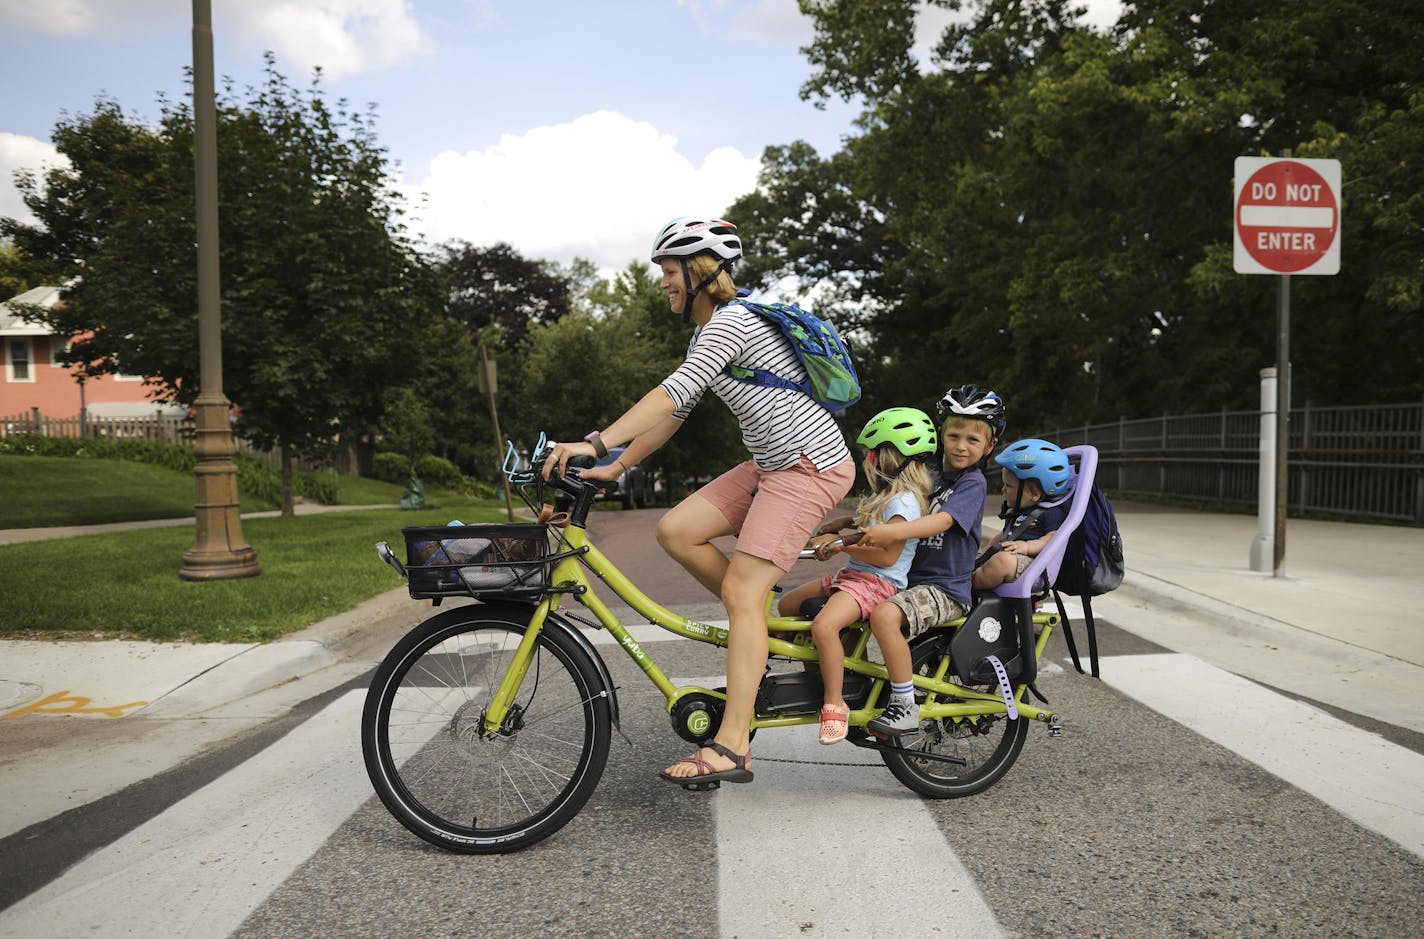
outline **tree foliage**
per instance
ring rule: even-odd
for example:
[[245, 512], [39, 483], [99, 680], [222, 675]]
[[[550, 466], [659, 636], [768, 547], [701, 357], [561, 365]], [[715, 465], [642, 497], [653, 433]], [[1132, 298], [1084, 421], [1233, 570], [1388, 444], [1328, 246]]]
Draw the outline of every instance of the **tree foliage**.
[[[434, 276], [403, 231], [385, 154], [376, 141], [372, 118], [328, 103], [316, 78], [306, 93], [293, 90], [268, 58], [265, 83], [241, 96], [226, 87], [217, 100], [223, 390], [237, 408], [236, 433], [258, 444], [309, 457], [325, 456], [340, 438], [368, 433], [382, 414], [384, 390], [411, 379], [439, 305]], [[190, 403], [200, 390], [197, 332], [192, 107], [163, 100], [156, 126], [125, 114], [116, 101], [99, 100], [92, 113], [60, 121], [52, 138], [71, 166], [19, 181], [27, 205], [39, 221], [29, 226], [7, 218], [0, 225], [38, 272], [68, 283], [63, 302], [47, 314], [48, 325], [60, 334], [76, 335], [67, 360], [97, 363], [97, 369], [150, 375], [161, 398]]]
[[[815, 69], [802, 94], [817, 101], [836, 95], [864, 103], [857, 134], [828, 159], [799, 143], [767, 150], [758, 188], [728, 210], [745, 230], [761, 283], [790, 274], [860, 309], [867, 405], [925, 404], [951, 385], [979, 381], [1006, 393], [1017, 432], [1097, 419], [1255, 405], [1258, 369], [1274, 362], [1274, 278], [1232, 273], [1232, 161], [1240, 154], [1340, 158], [1345, 181], [1341, 275], [1292, 278], [1295, 397], [1344, 404], [1416, 399], [1424, 389], [1420, 317], [1424, 221], [1418, 153], [1424, 149], [1420, 88], [1424, 86], [1424, 7], [1406, 2], [1137, 0], [1106, 33], [1085, 27], [1068, 0], [986, 0], [938, 3], [968, 13], [949, 22], [926, 62], [915, 59], [915, 0], [802, 0], [817, 30], [806, 52]], [[1357, 375], [1362, 357], [1371, 363], [1368, 381]]]

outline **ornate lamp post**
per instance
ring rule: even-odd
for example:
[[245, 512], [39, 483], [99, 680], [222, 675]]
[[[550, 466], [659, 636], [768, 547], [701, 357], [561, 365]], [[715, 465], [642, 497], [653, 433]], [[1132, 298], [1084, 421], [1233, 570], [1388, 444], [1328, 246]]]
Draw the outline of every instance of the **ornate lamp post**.
[[193, 0], [193, 36], [198, 296], [201, 392], [196, 400], [196, 542], [184, 556], [179, 576], [186, 580], [218, 580], [257, 576], [262, 570], [254, 549], [245, 542], [240, 523], [233, 441], [229, 419], [230, 403], [222, 392], [217, 176], [216, 119], [210, 0]]

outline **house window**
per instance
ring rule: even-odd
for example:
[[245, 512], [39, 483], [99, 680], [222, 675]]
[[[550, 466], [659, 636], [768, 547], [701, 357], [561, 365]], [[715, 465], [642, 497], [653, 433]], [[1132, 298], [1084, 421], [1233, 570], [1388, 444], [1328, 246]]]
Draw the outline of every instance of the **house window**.
[[6, 361], [7, 380], [13, 382], [34, 382], [34, 377], [32, 367], [33, 360], [30, 340], [26, 338], [10, 338], [7, 343], [8, 347]]

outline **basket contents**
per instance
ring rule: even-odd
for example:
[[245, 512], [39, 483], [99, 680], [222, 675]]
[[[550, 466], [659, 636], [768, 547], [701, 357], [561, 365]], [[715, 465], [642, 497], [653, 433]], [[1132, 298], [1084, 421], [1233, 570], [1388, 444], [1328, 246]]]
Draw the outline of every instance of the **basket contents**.
[[409, 586], [412, 597], [435, 597], [462, 594], [476, 596], [488, 593], [539, 592], [544, 588], [547, 577], [548, 534], [544, 525], [486, 524], [466, 525], [453, 522], [447, 526], [403, 528], [407, 547]]

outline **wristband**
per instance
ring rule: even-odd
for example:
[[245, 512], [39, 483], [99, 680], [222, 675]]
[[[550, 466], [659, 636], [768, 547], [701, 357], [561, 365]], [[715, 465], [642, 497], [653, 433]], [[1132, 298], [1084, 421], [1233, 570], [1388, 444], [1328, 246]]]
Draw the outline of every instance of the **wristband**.
[[607, 456], [609, 451], [607, 447], [603, 442], [599, 431], [594, 431], [586, 436], [584, 440], [592, 444], [595, 450], [596, 458], [601, 459]]

